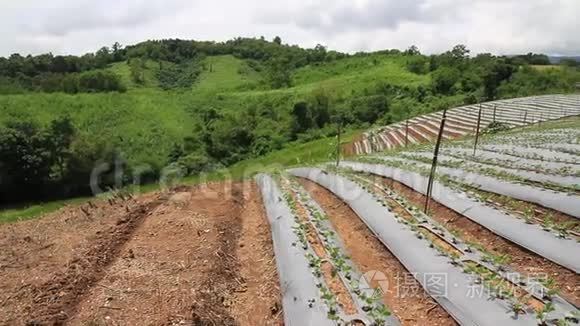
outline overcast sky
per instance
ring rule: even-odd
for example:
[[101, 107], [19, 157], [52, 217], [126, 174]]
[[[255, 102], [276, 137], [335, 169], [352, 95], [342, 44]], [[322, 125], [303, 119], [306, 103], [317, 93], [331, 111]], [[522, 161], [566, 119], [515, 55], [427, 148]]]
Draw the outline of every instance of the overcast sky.
[[285, 43], [311, 47], [319, 43], [337, 50], [351, 52], [396, 48], [404, 49], [415, 43], [423, 53], [442, 52], [459, 43], [466, 44], [474, 53], [489, 52], [497, 54], [510, 54], [532, 52], [566, 55], [580, 55], [580, 0], [283, 0], [82, 0], [0, 0], [0, 57], [17, 52], [22, 54], [51, 52], [55, 54], [93, 52], [100, 47], [117, 41], [125, 45], [148, 39], [174, 38], [223, 41], [237, 36], [260, 37], [271, 39], [278, 34]]

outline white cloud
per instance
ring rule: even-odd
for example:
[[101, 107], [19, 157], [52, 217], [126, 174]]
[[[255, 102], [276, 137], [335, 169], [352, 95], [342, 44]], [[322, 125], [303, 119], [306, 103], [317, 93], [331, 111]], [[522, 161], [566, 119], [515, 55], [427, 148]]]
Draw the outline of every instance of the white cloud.
[[222, 0], [207, 1], [195, 0], [132, 0], [124, 1], [102, 0], [98, 1], [82, 0], [21, 0], [0, 2], [0, 56], [18, 52], [22, 54], [47, 52], [80, 54], [117, 41], [128, 44], [154, 38], [179, 38], [223, 41], [237, 36], [266, 37], [270, 39], [279, 34], [286, 43], [313, 46], [320, 42], [332, 49], [351, 52], [392, 48], [405, 48], [415, 43], [425, 53], [442, 52], [459, 43], [464, 43], [475, 53], [486, 52], [509, 54], [534, 51], [555, 54], [580, 54], [580, 38], [576, 35], [580, 29], [580, 2], [576, 0], [312, 0], [248, 0], [244, 1]]

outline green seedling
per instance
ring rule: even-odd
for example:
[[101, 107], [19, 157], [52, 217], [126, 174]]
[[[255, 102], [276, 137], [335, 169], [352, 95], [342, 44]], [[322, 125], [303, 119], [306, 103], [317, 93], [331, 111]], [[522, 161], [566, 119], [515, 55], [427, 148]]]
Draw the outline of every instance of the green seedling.
[[547, 214], [542, 221], [542, 226], [544, 230], [549, 230], [553, 227], [554, 223], [552, 214]]
[[524, 219], [527, 224], [532, 224], [533, 219], [534, 217], [534, 213], [532, 208], [528, 207], [524, 210], [524, 216], [523, 214]]
[[546, 303], [542, 309], [537, 311], [536, 314], [536, 318], [538, 321], [539, 325], [547, 325], [547, 315], [555, 310], [553, 303], [549, 302], [547, 303]]
[[511, 309], [514, 314], [514, 318], [518, 319], [517, 318], [519, 314], [524, 313], [523, 306], [523, 304], [518, 301], [515, 301], [511, 303]]
[[555, 280], [551, 277], [547, 277], [539, 281], [547, 290], [547, 291], [544, 295], [546, 298], [550, 298], [555, 295], [559, 294], [559, 289]]
[[574, 229], [576, 226], [576, 222], [570, 221], [569, 222], [557, 223], [554, 224], [554, 228], [558, 233], [559, 237], [564, 238], [568, 237], [570, 233], [570, 231]]

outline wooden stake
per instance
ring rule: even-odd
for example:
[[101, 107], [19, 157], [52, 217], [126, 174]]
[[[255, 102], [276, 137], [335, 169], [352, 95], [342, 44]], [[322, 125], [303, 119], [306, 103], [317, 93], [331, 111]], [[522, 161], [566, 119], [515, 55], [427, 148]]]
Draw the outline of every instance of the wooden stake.
[[405, 132], [405, 147], [409, 146], [408, 145], [408, 133], [409, 125], [408, 127], [409, 122], [408, 118], [406, 121]]
[[341, 146], [341, 135], [342, 129], [341, 131], [342, 121], [339, 121], [338, 126], [337, 135], [337, 139], [336, 158], [336, 167], [338, 168], [340, 162]]
[[425, 205], [424, 209], [424, 213], [427, 214], [429, 206], [432, 191], [432, 187], [435, 175], [439, 151], [445, 126], [447, 109], [444, 109], [441, 121], [440, 128], [434, 152], [434, 155], [430, 174], [427, 188]]
[[474, 144], [474, 149], [473, 156], [475, 156], [479, 137], [480, 130], [480, 126], [482, 114], [482, 107], [480, 103], [480, 105], [477, 123], [476, 132]]

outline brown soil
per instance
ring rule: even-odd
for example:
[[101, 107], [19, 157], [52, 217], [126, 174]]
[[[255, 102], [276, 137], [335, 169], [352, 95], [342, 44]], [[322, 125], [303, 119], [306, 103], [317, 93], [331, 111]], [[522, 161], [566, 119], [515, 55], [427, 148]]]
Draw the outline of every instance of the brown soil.
[[401, 147], [400, 146], [400, 145], [396, 138], [392, 135], [393, 131], [394, 130], [389, 130], [385, 135], [387, 139], [389, 141], [393, 148]]
[[344, 156], [345, 157], [351, 157], [357, 155], [354, 143], [363, 141], [365, 136], [361, 133], [362, 134], [358, 135], [352, 139], [349, 143], [341, 144], [341, 152]]
[[455, 121], [456, 120], [448, 117], [447, 116], [446, 122], [446, 126], [448, 122], [451, 127], [452, 125], [452, 128], [460, 131], [466, 133], [473, 133], [475, 128], [473, 126], [469, 126], [461, 122]]
[[421, 124], [417, 124], [413, 126], [413, 127], [420, 132], [428, 137], [433, 137], [434, 140], [437, 136], [437, 134], [427, 129], [422, 125]]
[[[421, 286], [403, 266], [383, 245], [371, 232], [355, 213], [343, 202], [327, 190], [312, 182], [301, 178], [300, 183], [307, 189], [326, 213], [337, 232], [347, 248], [349, 256], [358, 267], [362, 273], [369, 273], [378, 272], [370, 282], [370, 286], [386, 288], [383, 294], [383, 299], [385, 303], [404, 325], [456, 325], [455, 321], [435, 302], [425, 293]], [[386, 282], [380, 282], [382, 275], [384, 275]]]
[[162, 200], [158, 199], [140, 206], [132, 210], [121, 218], [112, 226], [97, 235], [88, 248], [79, 251], [67, 264], [67, 268], [39, 286], [33, 288], [34, 302], [31, 310], [26, 312], [29, 319], [27, 324], [59, 324], [66, 320], [76, 307], [78, 297], [82, 296], [85, 292], [103, 277], [109, 264], [113, 262], [123, 244], [129, 240], [135, 230], [141, 223], [147, 214], [161, 204]]
[[[32, 288], [30, 296], [14, 296], [11, 305], [2, 307], [10, 318], [5, 320], [9, 325], [34, 321], [38, 324], [105, 325], [119, 325], [132, 324], [155, 325], [189, 324], [198, 325], [231, 325], [280, 324], [281, 316], [280, 296], [268, 225], [253, 183], [244, 192], [241, 184], [235, 184], [229, 188], [220, 183], [203, 187], [182, 188], [163, 197], [155, 196], [126, 213], [96, 235], [82, 240], [84, 244], [59, 260], [64, 266], [45, 271], [51, 274], [39, 286], [28, 280], [4, 285], [12, 293], [24, 292], [19, 287]], [[43, 223], [44, 219], [33, 222]]]
[[410, 128], [414, 126], [415, 125], [409, 125], [409, 129], [408, 131], [409, 135], [416, 139], [419, 143], [431, 142], [429, 141], [433, 140], [422, 135]]
[[[99, 262], [78, 259], [85, 253], [96, 254], [91, 249], [94, 242], [107, 236], [118, 221], [124, 220], [128, 212], [137, 212], [155, 199], [155, 194], [149, 194], [136, 199], [120, 200], [96, 200], [81, 206], [69, 206], [47, 215], [40, 219], [0, 225], [0, 275], [0, 325], [15, 325], [22, 324], [39, 316], [37, 312], [47, 313], [47, 310], [42, 310], [36, 302], [49, 299], [49, 295], [54, 294], [54, 290], [61, 290], [57, 294], [67, 301], [69, 294], [63, 290], [78, 290], [72, 279], [70, 284], [52, 283], [56, 281], [65, 281], [64, 275], [71, 276], [77, 266], [81, 272], [90, 264]], [[81, 277], [75, 279], [82, 283]]]
[[270, 228], [259, 192], [255, 183], [248, 183], [249, 187], [248, 191], [244, 191], [245, 197], [242, 213], [242, 232], [238, 242], [237, 255], [240, 265], [240, 279], [245, 286], [235, 293], [232, 310], [232, 314], [242, 326], [269, 325], [283, 325], [279, 281], [277, 273]]
[[[497, 235], [466, 217], [432, 200], [430, 206], [430, 216], [444, 225], [447, 229], [457, 231], [465, 241], [483, 246], [488, 251], [499, 255], [508, 254], [512, 261], [507, 265], [526, 276], [535, 277], [545, 275], [553, 278], [559, 285], [562, 296], [577, 306], [580, 304], [580, 275], [566, 268], [556, 264], [507, 240]], [[404, 197], [411, 203], [418, 207], [423, 207], [426, 198], [421, 194], [400, 183], [388, 178], [376, 177], [375, 181], [383, 183]]]

